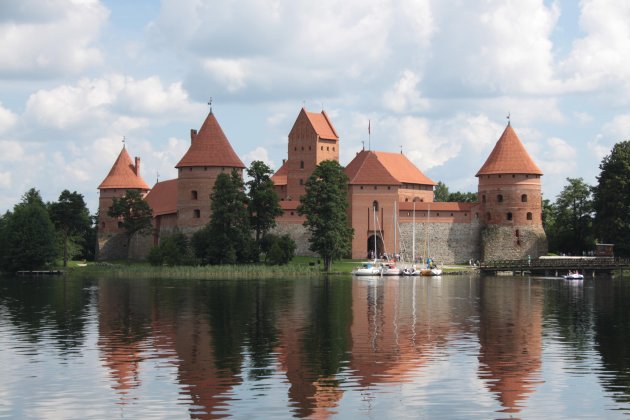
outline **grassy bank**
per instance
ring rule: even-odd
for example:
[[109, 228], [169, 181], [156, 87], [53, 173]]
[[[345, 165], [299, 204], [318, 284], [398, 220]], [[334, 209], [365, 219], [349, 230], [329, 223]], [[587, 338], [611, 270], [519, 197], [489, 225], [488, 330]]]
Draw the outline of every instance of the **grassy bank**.
[[[166, 266], [156, 267], [145, 262], [123, 261], [85, 263], [70, 261], [66, 272], [71, 275], [105, 275], [117, 277], [160, 278], [202, 279], [221, 278], [257, 278], [287, 276], [317, 276], [326, 274], [323, 270], [323, 265], [320, 259], [311, 257], [295, 257], [289, 264], [281, 266], [274, 266], [262, 264], [223, 265], [213, 266], [182, 266], [170, 267]], [[360, 260], [354, 260], [344, 259], [333, 263], [331, 270], [328, 274], [337, 275], [348, 275]], [[444, 274], [451, 274], [467, 272], [470, 268], [466, 266], [450, 266], [444, 268]]]

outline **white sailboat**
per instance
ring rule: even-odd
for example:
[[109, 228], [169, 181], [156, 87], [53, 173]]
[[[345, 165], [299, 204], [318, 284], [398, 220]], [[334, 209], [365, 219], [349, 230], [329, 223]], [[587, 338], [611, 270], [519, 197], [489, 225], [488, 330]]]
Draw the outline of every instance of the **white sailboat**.
[[434, 261], [429, 257], [430, 253], [430, 237], [428, 233], [428, 228], [430, 216], [430, 205], [429, 203], [427, 214], [426, 239], [427, 238], [426, 244], [427, 250], [427, 258], [426, 267], [420, 270], [422, 276], [438, 276], [442, 275], [442, 269], [439, 269]]

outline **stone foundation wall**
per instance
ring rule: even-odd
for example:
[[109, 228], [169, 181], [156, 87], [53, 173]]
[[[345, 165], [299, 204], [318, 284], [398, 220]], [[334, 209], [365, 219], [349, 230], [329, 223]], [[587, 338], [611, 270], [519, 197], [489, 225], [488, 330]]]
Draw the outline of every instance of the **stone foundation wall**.
[[[468, 223], [416, 223], [415, 234], [415, 246], [416, 258], [421, 257], [425, 258], [430, 257], [441, 264], [464, 264], [472, 260], [481, 260], [481, 226], [478, 222]], [[412, 256], [413, 223], [403, 223], [399, 225], [401, 253], [406, 260]]]
[[153, 238], [152, 234], [135, 234], [129, 245], [129, 250], [127, 249], [126, 236], [123, 234], [99, 234], [98, 241], [97, 260], [101, 261], [110, 260], [130, 259], [135, 260], [145, 260], [149, 252], [153, 245]]
[[296, 255], [301, 256], [316, 256], [318, 255], [309, 250], [309, 239], [310, 235], [307, 229], [302, 224], [278, 222], [275, 228], [269, 232], [280, 236], [281, 235], [288, 234], [296, 242]]
[[530, 256], [536, 258], [547, 253], [547, 241], [545, 232], [541, 226], [508, 226], [488, 225], [483, 228], [482, 233], [482, 254], [483, 260], [487, 261], [509, 259], [526, 259]]

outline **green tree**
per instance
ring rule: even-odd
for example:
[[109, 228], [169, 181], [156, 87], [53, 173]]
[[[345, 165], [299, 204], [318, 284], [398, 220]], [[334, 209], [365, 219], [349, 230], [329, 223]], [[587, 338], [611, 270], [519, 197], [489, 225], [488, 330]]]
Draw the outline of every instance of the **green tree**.
[[230, 175], [223, 173], [218, 175], [211, 196], [212, 202], [211, 206], [212, 214], [210, 221], [207, 227], [195, 233], [192, 240], [196, 255], [203, 263], [218, 264], [229, 264], [249, 262], [254, 258], [253, 246], [249, 228], [249, 222], [247, 210], [247, 197], [244, 191], [244, 185], [240, 175], [235, 168]]
[[295, 254], [296, 244], [294, 240], [287, 234], [282, 235], [266, 234], [261, 240], [260, 248], [265, 255], [265, 262], [273, 265], [277, 264], [278, 265], [286, 264], [292, 260]]
[[599, 167], [601, 171], [598, 177], [598, 183], [593, 190], [593, 205], [595, 212], [595, 230], [598, 237], [602, 242], [615, 243], [615, 253], [621, 256], [630, 256], [630, 140], [615, 144], [610, 154], [603, 159]]
[[15, 206], [12, 213], [7, 212], [2, 218], [0, 229], [0, 268], [5, 271], [12, 272], [23, 270], [31, 270], [52, 265], [58, 254], [57, 238], [54, 226], [38, 191], [32, 188], [23, 197], [21, 202]]
[[437, 202], [444, 202], [448, 201], [449, 194], [449, 190], [447, 186], [443, 182], [439, 181], [438, 182], [434, 189], [434, 201]]
[[461, 192], [457, 191], [449, 194], [448, 199], [447, 201], [452, 202], [477, 202], [477, 193], [473, 192]]
[[250, 224], [255, 233], [256, 242], [259, 243], [262, 236], [266, 234], [271, 229], [276, 226], [276, 217], [282, 215], [282, 210], [279, 203], [279, 199], [274, 189], [274, 185], [270, 176], [274, 173], [263, 161], [253, 161], [247, 171], [248, 176], [251, 178], [247, 183], [249, 189], [248, 194], [248, 211]]
[[64, 190], [60, 195], [58, 201], [52, 203], [48, 206], [51, 219], [57, 229], [61, 232], [63, 241], [63, 266], [66, 267], [68, 259], [68, 242], [75, 236], [80, 235], [82, 241], [91, 224], [89, 212], [82, 195], [76, 192], [71, 192]]
[[161, 239], [160, 244], [152, 248], [147, 259], [151, 265], [158, 266], [165, 264], [169, 266], [192, 265], [195, 263], [189, 244], [188, 238], [182, 233], [176, 233], [172, 235]]
[[307, 217], [304, 225], [310, 232], [310, 250], [317, 253], [322, 257], [325, 271], [329, 271], [332, 261], [349, 254], [354, 230], [348, 225], [347, 214], [348, 201], [347, 194], [347, 184], [348, 180], [342, 168], [337, 161], [327, 160], [321, 162], [315, 169], [305, 184], [305, 193], [300, 199], [300, 204], [297, 209], [299, 214]]
[[127, 250], [129, 250], [130, 243], [133, 236], [138, 233], [146, 233], [151, 231], [152, 225], [152, 211], [148, 203], [142, 198], [141, 193], [137, 190], [127, 190], [124, 196], [120, 198], [114, 198], [112, 205], [108, 211], [108, 216], [122, 219], [122, 226], [125, 231]]
[[558, 250], [566, 251], [574, 255], [580, 255], [583, 251], [593, 249], [594, 244], [592, 223], [593, 219], [593, 202], [591, 196], [591, 187], [585, 183], [582, 178], [567, 178], [568, 184], [557, 197], [553, 210], [553, 214], [555, 226], [553, 233], [554, 237], [552, 243], [556, 245]]

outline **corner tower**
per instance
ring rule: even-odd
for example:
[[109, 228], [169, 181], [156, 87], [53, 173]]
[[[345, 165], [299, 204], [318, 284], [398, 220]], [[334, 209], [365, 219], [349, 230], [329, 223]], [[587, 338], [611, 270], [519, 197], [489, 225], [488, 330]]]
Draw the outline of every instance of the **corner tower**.
[[113, 203], [113, 199], [123, 197], [127, 190], [137, 190], [144, 196], [149, 192], [149, 187], [140, 175], [140, 158], [136, 156], [133, 162], [124, 146], [106, 177], [99, 186], [98, 231], [97, 256], [98, 260], [120, 258], [127, 258], [126, 240], [119, 240], [124, 232], [118, 219], [111, 217], [107, 214]]
[[190, 233], [208, 223], [211, 213], [211, 203], [210, 198], [217, 176], [221, 173], [231, 173], [232, 169], [236, 169], [242, 177], [245, 166], [233, 149], [211, 109], [199, 131], [191, 129], [191, 144], [188, 150], [176, 166], [178, 170], [177, 195], [177, 224], [180, 230], [186, 233]]
[[542, 204], [541, 181], [542, 172], [533, 160], [509, 123], [485, 163], [477, 173], [478, 181], [478, 196], [480, 203], [480, 217], [484, 226], [482, 233], [482, 256], [483, 260], [504, 259], [526, 259], [529, 255], [533, 258], [546, 254], [547, 250], [546, 236], [542, 224]]

